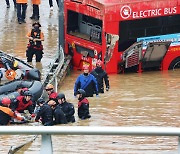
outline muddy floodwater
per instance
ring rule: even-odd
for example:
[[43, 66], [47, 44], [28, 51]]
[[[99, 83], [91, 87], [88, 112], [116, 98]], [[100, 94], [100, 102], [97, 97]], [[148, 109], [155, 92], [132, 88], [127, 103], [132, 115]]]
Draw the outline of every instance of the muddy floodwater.
[[[74, 83], [77, 77], [82, 72], [78, 71], [74, 71], [69, 74], [59, 88], [59, 92], [65, 93], [67, 100], [74, 104], [76, 112], [75, 113], [76, 122], [72, 124], [67, 124], [71, 126], [151, 126], [180, 127], [180, 70], [175, 71], [159, 72], [145, 72], [141, 74], [136, 73], [126, 74], [109, 74], [110, 86], [110, 91], [106, 92], [98, 97], [89, 98], [90, 104], [90, 113], [92, 117], [87, 120], [79, 120], [77, 116], [77, 98], [74, 98], [73, 91]], [[102, 154], [106, 153], [143, 154], [177, 154], [178, 137], [134, 136], [64, 136], [52, 135], [54, 154], [64, 153], [64, 154], [68, 153], [72, 154], [79, 153], [83, 154], [87, 153], [92, 154], [97, 153]], [[27, 10], [27, 16], [26, 21], [27, 23], [19, 25], [17, 22], [16, 13], [11, 0], [11, 7], [7, 9], [4, 0], [0, 1], [0, 11], [1, 15], [0, 20], [0, 50], [4, 51], [24, 60], [26, 60], [25, 53], [28, 40], [27, 40], [25, 36], [31, 28], [32, 22], [29, 18], [32, 14], [32, 7], [29, 3]], [[40, 22], [45, 36], [44, 47], [44, 56], [41, 63], [37, 63], [33, 60], [32, 65], [41, 70], [43, 77], [47, 73], [49, 66], [52, 62], [58, 48], [58, 9], [54, 0], [54, 10], [50, 12], [48, 1], [42, 1], [40, 8]], [[16, 135], [6, 135], [0, 137], [0, 153], [7, 153], [11, 145], [18, 145], [27, 141], [34, 136]], [[40, 135], [34, 142], [17, 153], [22, 154], [38, 154], [40, 150], [41, 138]], [[36, 124], [28, 124], [32, 126]]]

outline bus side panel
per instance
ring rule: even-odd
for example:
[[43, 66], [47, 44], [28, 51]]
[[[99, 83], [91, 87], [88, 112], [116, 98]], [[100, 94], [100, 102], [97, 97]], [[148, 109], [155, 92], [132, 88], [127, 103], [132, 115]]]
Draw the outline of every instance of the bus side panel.
[[180, 14], [180, 0], [178, 0], [177, 13]]
[[[96, 50], [98, 55], [102, 50], [101, 46], [94, 43], [90, 44], [89, 43], [87, 40], [82, 40], [81, 38], [77, 38], [73, 36], [71, 36], [67, 34], [66, 43], [71, 45], [72, 46], [73, 56], [72, 63], [73, 61], [73, 67], [75, 70], [80, 69], [81, 71], [83, 64], [85, 64], [90, 65], [90, 69], [91, 71], [94, 67], [93, 62], [93, 60], [98, 57], [95, 56], [93, 57], [88, 54], [88, 56], [83, 56], [83, 52], [87, 50], [86, 49], [88, 49], [92, 51]], [[84, 48], [84, 50], [80, 51], [77, 51], [77, 46], [79, 46], [83, 48]]]
[[167, 53], [162, 62], [162, 70], [168, 70], [171, 64], [175, 59], [179, 57], [180, 59], [180, 46], [172, 46], [174, 47], [170, 47]]
[[[117, 73], [118, 71], [118, 61], [120, 58], [120, 53], [118, 51], [118, 40], [115, 45], [112, 57], [108, 63], [107, 63], [106, 67], [106, 71], [109, 73]], [[106, 27], [105, 29], [106, 33], [114, 34], [118, 35], [119, 34], [118, 30], [119, 28], [118, 24], [120, 23], [118, 22], [106, 22]]]

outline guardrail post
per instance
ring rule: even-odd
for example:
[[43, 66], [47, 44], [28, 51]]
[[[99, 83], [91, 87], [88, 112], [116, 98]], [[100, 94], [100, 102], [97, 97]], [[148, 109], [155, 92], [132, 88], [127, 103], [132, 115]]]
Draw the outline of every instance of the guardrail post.
[[57, 75], [54, 80], [55, 84], [55, 92], [57, 92], [58, 83], [57, 82]]
[[40, 154], [53, 154], [53, 149], [52, 144], [51, 135], [47, 134], [42, 134], [41, 147]]
[[180, 136], [178, 136], [178, 154], [180, 154]]

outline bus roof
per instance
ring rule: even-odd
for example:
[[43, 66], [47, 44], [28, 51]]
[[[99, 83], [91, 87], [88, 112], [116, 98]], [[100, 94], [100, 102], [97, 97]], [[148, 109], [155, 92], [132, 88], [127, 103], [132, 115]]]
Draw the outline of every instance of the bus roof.
[[99, 3], [99, 4], [104, 6], [105, 7], [107, 6], [120, 5], [132, 3], [131, 4], [133, 3], [144, 2], [151, 2], [156, 1], [154, 2], [160, 1], [164, 1], [169, 2], [167, 1], [171, 2], [174, 1], [174, 2], [178, 0], [81, 0], [79, 1], [83, 1], [84, 4], [90, 4], [91, 3], [92, 5], [93, 1], [95, 3]]

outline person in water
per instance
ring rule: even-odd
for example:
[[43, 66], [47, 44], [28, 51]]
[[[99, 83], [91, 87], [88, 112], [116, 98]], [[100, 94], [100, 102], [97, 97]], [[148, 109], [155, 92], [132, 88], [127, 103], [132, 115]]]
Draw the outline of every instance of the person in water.
[[40, 118], [42, 123], [44, 126], [49, 126], [53, 125], [53, 109], [46, 103], [45, 102], [43, 98], [39, 98], [37, 101], [37, 104], [40, 108], [37, 113], [35, 120], [37, 122], [39, 122]]
[[65, 115], [61, 108], [60, 108], [54, 100], [50, 100], [48, 103], [48, 105], [50, 105], [53, 110], [54, 124], [54, 125], [61, 124], [67, 124], [66, 116]]
[[12, 109], [15, 110], [20, 113], [24, 113], [24, 110], [28, 110], [32, 117], [33, 117], [35, 116], [34, 111], [35, 105], [32, 101], [32, 99], [31, 101], [33, 95], [32, 94], [29, 90], [25, 90], [27, 91], [24, 91], [23, 95], [18, 96], [16, 99], [17, 100], [13, 102]]
[[24, 119], [24, 118], [19, 116], [13, 111], [11, 110], [13, 109], [10, 109], [11, 100], [9, 98], [5, 97], [1, 100], [0, 109], [0, 125], [8, 125], [10, 122], [11, 118], [15, 118], [15, 119], [23, 121]]
[[109, 85], [109, 81], [108, 77], [109, 78], [107, 74], [103, 69], [102, 67], [103, 63], [101, 60], [98, 60], [96, 64], [96, 67], [91, 73], [96, 79], [98, 83], [98, 89], [99, 93], [104, 93], [104, 84], [105, 82], [106, 90], [107, 91], [109, 91], [110, 86]]
[[93, 97], [94, 92], [95, 93], [97, 97], [98, 95], [98, 84], [96, 79], [93, 75], [89, 73], [89, 67], [88, 65], [84, 65], [83, 68], [84, 73], [83, 71], [83, 73], [79, 75], [75, 83], [74, 88], [74, 96], [76, 96], [78, 91], [78, 89], [83, 89], [86, 93], [86, 97]]
[[58, 93], [56, 92], [55, 91], [54, 86], [52, 84], [48, 84], [45, 89], [48, 95], [49, 100], [53, 100], [56, 101], [57, 104], [57, 97]]
[[58, 103], [60, 103], [56, 106], [59, 106], [64, 113], [66, 118], [67, 122], [73, 122], [71, 123], [75, 122], [75, 118], [74, 115], [75, 111], [74, 106], [73, 104], [66, 101], [66, 98], [64, 94], [63, 93], [59, 93], [57, 97]]
[[77, 91], [78, 105], [78, 117], [82, 120], [90, 118], [91, 116], [89, 112], [89, 102], [87, 98], [84, 96], [86, 96], [86, 92], [82, 89], [80, 89]]

